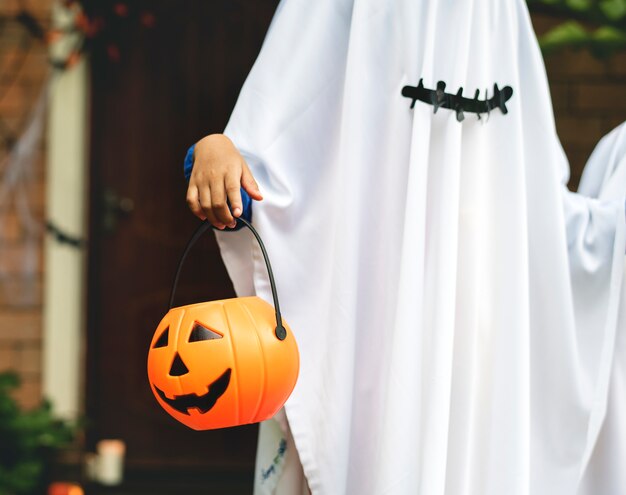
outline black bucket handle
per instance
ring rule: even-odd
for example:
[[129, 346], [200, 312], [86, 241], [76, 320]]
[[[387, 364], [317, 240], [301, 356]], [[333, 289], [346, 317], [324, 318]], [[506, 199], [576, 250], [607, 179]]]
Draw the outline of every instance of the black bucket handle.
[[[236, 220], [245, 225], [253, 234], [257, 240], [261, 249], [268, 273], [274, 305], [276, 320], [275, 334], [278, 339], [282, 341], [286, 338], [287, 334], [285, 327], [283, 326], [276, 286], [269, 258], [265, 247], [260, 236], [256, 230], [246, 219], [240, 217]], [[196, 230], [188, 242], [178, 264], [170, 295], [168, 311], [172, 309], [176, 290], [182, 266], [190, 250], [199, 238], [208, 230], [213, 226], [206, 219]]]

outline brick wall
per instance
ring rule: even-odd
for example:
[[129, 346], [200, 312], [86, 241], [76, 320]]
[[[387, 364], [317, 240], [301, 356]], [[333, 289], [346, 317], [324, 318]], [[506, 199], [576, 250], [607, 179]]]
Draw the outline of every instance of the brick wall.
[[[35, 405], [41, 397], [42, 314], [42, 228], [34, 235], [24, 226], [14, 202], [10, 200], [9, 207], [5, 204], [0, 213], [0, 371], [7, 369], [17, 370], [22, 378], [23, 384], [16, 394], [20, 402], [27, 407]], [[0, 98], [0, 163], [4, 162], [10, 147], [2, 137], [7, 135], [5, 128], [12, 134], [23, 129], [42, 89], [47, 69], [47, 50], [43, 43], [26, 36], [24, 28], [14, 22], [8, 22], [19, 10], [18, 0], [1, 0], [0, 5]], [[45, 198], [44, 194], [45, 146], [43, 141], [39, 147], [32, 176], [26, 182], [26, 191], [33, 217], [39, 224], [43, 224]], [[49, 25], [51, 0], [25, 0], [24, 4], [45, 26]], [[5, 166], [0, 164], [0, 178], [4, 176]], [[28, 55], [18, 64], [25, 47]]]
[[[570, 187], [576, 188], [585, 163], [600, 138], [626, 119], [626, 53], [615, 55], [607, 60], [599, 60], [594, 58], [586, 51], [567, 50], [545, 56], [556, 120], [557, 131], [570, 162], [572, 173]], [[533, 20], [535, 29], [538, 34], [544, 33], [559, 21], [549, 17], [534, 15]]]
[[[568, 52], [550, 56], [546, 60], [548, 69], [559, 134], [572, 165], [572, 183], [577, 183], [584, 164], [597, 141], [610, 130], [626, 118], [626, 53], [605, 62], [595, 60], [587, 52]], [[38, 268], [32, 276], [25, 277], [20, 269], [29, 241], [15, 211], [0, 211], [0, 218], [4, 220], [0, 227], [0, 369], [15, 368], [22, 376], [24, 385], [18, 392], [19, 400], [26, 406], [31, 406], [39, 400], [41, 393], [41, 296], [42, 268], [41, 263], [42, 239], [40, 234], [34, 241]], [[41, 89], [46, 70], [46, 48], [34, 41], [15, 85], [7, 92], [0, 82], [0, 121], [13, 130], [21, 128]], [[10, 75], [11, 62], [17, 56], [22, 30], [18, 25], [6, 24], [0, 33], [0, 81]], [[44, 215], [44, 172], [45, 144], [42, 143], [34, 175], [28, 185], [30, 202], [37, 219], [42, 222]], [[25, 0], [26, 5], [44, 24], [48, 25], [52, 0]], [[18, 10], [18, 0], [0, 0], [0, 17], [13, 16]], [[544, 32], [557, 21], [536, 15], [533, 19], [538, 33]], [[7, 154], [7, 146], [0, 142], [0, 161]]]

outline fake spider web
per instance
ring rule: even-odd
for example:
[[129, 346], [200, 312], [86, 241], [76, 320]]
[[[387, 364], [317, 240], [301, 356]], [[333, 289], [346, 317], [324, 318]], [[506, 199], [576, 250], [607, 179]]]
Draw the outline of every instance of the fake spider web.
[[[40, 162], [41, 140], [44, 130], [49, 72], [46, 67], [40, 71], [34, 70], [40, 62], [35, 49], [38, 45], [41, 29], [34, 17], [23, 9], [14, 16], [0, 16], [0, 109], [0, 211], [0, 300], [5, 304], [16, 306], [31, 306], [39, 303], [39, 293], [41, 269], [40, 264], [42, 233], [41, 221], [34, 212], [32, 203], [35, 195], [42, 195], [37, 189]], [[25, 89], [34, 85], [39, 87], [39, 95], [29, 104], [23, 105]], [[35, 81], [32, 76], [33, 72], [38, 75]]]

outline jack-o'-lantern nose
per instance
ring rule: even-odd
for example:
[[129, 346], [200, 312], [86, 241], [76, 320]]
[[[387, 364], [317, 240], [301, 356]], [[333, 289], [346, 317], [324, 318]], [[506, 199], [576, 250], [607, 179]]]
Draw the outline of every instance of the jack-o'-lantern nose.
[[189, 371], [184, 363], [178, 353], [177, 353], [173, 361], [169, 374], [172, 376], [181, 376], [187, 374]]

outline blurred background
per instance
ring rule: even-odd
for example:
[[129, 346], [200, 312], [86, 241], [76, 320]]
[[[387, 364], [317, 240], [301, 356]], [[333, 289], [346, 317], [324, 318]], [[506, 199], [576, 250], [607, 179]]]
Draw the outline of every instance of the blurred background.
[[[195, 433], [176, 423], [159, 408], [148, 386], [145, 367], [148, 345], [166, 307], [175, 263], [197, 222], [186, 209], [182, 162], [188, 146], [206, 134], [222, 131], [243, 82], [254, 61], [278, 0], [167, 0], [99, 1], [0, 0], [0, 495], [55, 493], [168, 494], [251, 494], [256, 438], [256, 426]], [[558, 132], [572, 167], [571, 189], [575, 189], [588, 156], [601, 137], [626, 119], [626, 0], [529, 0], [533, 22], [542, 44], [549, 76]], [[213, 240], [207, 237], [193, 252], [182, 277], [177, 304], [233, 296], [233, 291]], [[117, 476], [117, 466], [123, 465], [123, 479]]]

